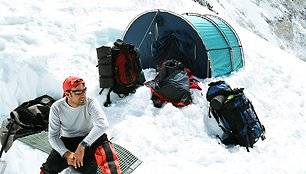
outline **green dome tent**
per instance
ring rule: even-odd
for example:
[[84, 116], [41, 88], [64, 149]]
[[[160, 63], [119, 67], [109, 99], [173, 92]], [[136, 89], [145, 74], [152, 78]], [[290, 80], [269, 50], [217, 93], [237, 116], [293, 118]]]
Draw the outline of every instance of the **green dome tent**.
[[123, 40], [133, 44], [140, 49], [140, 57], [143, 68], [156, 68], [166, 59], [175, 59], [181, 61], [187, 68], [191, 69], [192, 73], [199, 78], [203, 78], [204, 79], [212, 76], [216, 77], [228, 74], [243, 67], [244, 65], [244, 57], [241, 43], [236, 33], [230, 25], [224, 20], [219, 17], [211, 15], [203, 15], [195, 13], [186, 13], [182, 15], [176, 14], [172, 12], [159, 9], [145, 12], [136, 17], [129, 25], [124, 33]]

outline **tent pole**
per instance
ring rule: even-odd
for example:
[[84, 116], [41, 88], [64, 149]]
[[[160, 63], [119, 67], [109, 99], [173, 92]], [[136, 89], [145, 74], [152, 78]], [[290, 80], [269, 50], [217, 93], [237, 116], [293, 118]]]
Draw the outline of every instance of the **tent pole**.
[[142, 44], [150, 29], [156, 17], [159, 12], [159, 9], [155, 14], [152, 20], [145, 33], [139, 45], [138, 44], [138, 48], [140, 48]]

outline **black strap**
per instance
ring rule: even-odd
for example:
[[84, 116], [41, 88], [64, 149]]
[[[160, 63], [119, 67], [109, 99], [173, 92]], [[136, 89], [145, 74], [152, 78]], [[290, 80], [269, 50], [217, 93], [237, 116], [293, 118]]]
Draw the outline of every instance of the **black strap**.
[[100, 96], [105, 88], [102, 88], [99, 93]]
[[211, 108], [209, 107], [208, 113], [208, 117], [211, 118]]
[[10, 120], [9, 124], [9, 128], [6, 136], [3, 144], [2, 145], [0, 152], [0, 157], [1, 159], [4, 150], [8, 142], [10, 134], [11, 134], [11, 131], [14, 123]]
[[217, 122], [219, 126], [220, 124], [219, 115], [218, 114], [213, 108], [209, 107], [209, 117], [210, 119], [212, 115], [213, 116]]
[[221, 122], [220, 124], [220, 119], [221, 119], [219, 115], [213, 108], [209, 107], [209, 116], [211, 119], [211, 115], [214, 117], [218, 124], [218, 125], [227, 136], [230, 137], [232, 136], [232, 132], [224, 127], [222, 124]]
[[110, 88], [107, 95], [105, 103], [104, 102], [104, 107], [109, 107], [111, 105], [110, 94], [112, 92], [113, 88]]
[[129, 95], [127, 94], [121, 94], [117, 93], [117, 96], [120, 98], [124, 98], [125, 97]]
[[256, 116], [256, 120], [257, 118], [259, 125], [260, 123], [261, 128], [262, 132], [263, 132], [261, 136], [261, 139], [264, 140], [266, 139], [265, 134], [265, 129], [264, 125], [261, 124], [261, 122], [260, 122], [257, 114], [252, 103], [250, 103], [252, 102], [248, 100], [250, 104], [252, 109]]

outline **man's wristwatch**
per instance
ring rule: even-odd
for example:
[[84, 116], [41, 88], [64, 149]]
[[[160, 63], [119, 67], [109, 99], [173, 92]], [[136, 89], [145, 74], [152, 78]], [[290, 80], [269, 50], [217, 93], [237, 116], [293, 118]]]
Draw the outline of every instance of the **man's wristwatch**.
[[87, 148], [85, 147], [89, 147], [89, 144], [84, 141], [83, 140], [80, 144], [84, 147]]

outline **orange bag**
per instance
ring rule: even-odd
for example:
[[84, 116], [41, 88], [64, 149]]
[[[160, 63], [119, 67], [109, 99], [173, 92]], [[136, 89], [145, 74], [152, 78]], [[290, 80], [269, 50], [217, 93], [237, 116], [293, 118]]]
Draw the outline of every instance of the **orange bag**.
[[102, 170], [103, 174], [121, 174], [118, 156], [111, 142], [109, 141], [106, 142], [99, 146], [98, 147], [95, 152], [95, 156], [97, 163], [97, 164]]

